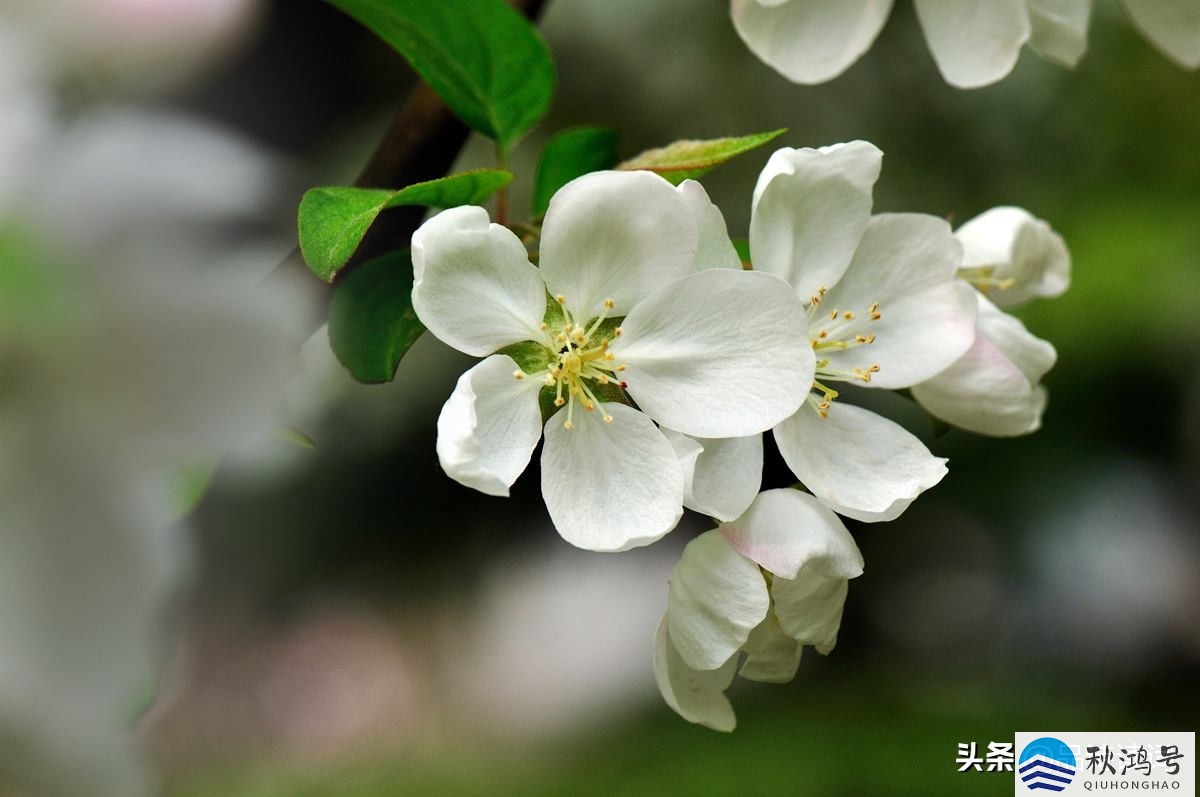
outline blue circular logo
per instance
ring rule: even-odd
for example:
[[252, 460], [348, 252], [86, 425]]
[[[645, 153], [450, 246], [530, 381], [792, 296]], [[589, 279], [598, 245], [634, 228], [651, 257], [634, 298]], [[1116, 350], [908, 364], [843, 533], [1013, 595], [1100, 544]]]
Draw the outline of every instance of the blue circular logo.
[[1025, 746], [1019, 757], [1017, 777], [1031, 790], [1061, 791], [1070, 784], [1076, 774], [1076, 759], [1070, 748], [1061, 740], [1051, 737], [1042, 737], [1034, 740]]

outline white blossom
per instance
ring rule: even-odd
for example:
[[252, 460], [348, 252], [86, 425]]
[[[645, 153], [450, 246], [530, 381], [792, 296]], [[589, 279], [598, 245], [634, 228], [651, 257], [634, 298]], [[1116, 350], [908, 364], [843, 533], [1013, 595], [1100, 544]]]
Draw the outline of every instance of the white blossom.
[[963, 224], [954, 234], [963, 243], [964, 259], [959, 275], [979, 289], [977, 335], [972, 347], [945, 371], [912, 388], [914, 398], [933, 415], [963, 429], [993, 436], [1018, 436], [1039, 429], [1048, 394], [1039, 382], [1056, 361], [1055, 347], [1031, 334], [1020, 321], [1001, 310], [1038, 297], [1057, 297], [1069, 286], [1071, 265], [1069, 253], [1061, 237], [1048, 224], [1020, 208], [998, 206]]
[[541, 397], [555, 414], [547, 421], [541, 464], [543, 497], [557, 529], [571, 544], [595, 550], [621, 550], [653, 542], [672, 529], [682, 513], [686, 478], [670, 442], [657, 425], [700, 439], [735, 437], [761, 432], [796, 411], [811, 383], [814, 357], [804, 337], [800, 304], [777, 277], [728, 267], [736, 262], [720, 214], [695, 182], [675, 188], [654, 174], [638, 172], [600, 172], [574, 180], [556, 193], [545, 217], [537, 268], [530, 263], [521, 241], [505, 227], [490, 223], [482, 207], [446, 210], [425, 223], [413, 237], [413, 305], [420, 319], [441, 341], [484, 360], [462, 376], [438, 419], [438, 455], [449, 476], [487, 494], [504, 495], [526, 466], [542, 434]]
[[882, 153], [871, 144], [859, 141], [818, 149], [782, 149], [772, 155], [755, 188], [749, 241], [755, 269], [785, 277], [804, 302], [804, 324], [817, 360], [812, 390], [800, 410], [776, 426], [773, 434], [786, 463], [811, 492], [840, 514], [868, 522], [894, 519], [924, 490], [939, 482], [946, 472], [944, 460], [933, 456], [917, 438], [896, 423], [845, 402], [838, 383], [885, 389], [909, 388], [941, 372], [967, 352], [975, 337], [976, 308], [973, 289], [955, 275], [962, 261], [962, 248], [943, 219], [917, 214], [871, 214], [872, 187], [880, 172]]
[[[1023, 45], [1029, 44], [1046, 57], [1073, 68], [1084, 54], [1092, 0], [914, 0], [918, 17], [939, 70], [948, 83], [961, 88], [976, 88], [1001, 80], [1014, 68]], [[732, 0], [731, 15], [738, 33], [758, 57], [795, 83], [822, 83], [840, 75], [870, 48], [891, 12], [892, 0]], [[1153, 45], [1182, 67], [1192, 70], [1200, 66], [1200, 0], [1121, 0], [1133, 23]]]
[[1065, 292], [1070, 285], [1071, 257], [1062, 238], [1049, 224], [1021, 208], [1003, 206], [993, 208], [966, 222], [955, 231], [955, 235], [963, 245], [964, 255], [959, 274], [1000, 307], [1013, 307], [1034, 298], [1054, 298]]
[[849, 533], [836, 515], [811, 496], [788, 488], [761, 493], [742, 517], [691, 540], [670, 576], [667, 610], [656, 636], [654, 664], [656, 680], [666, 702], [685, 719], [727, 732], [735, 726], [735, 714], [724, 692], [737, 674], [753, 682], [784, 683], [795, 677], [803, 645], [811, 645], [824, 655], [834, 649], [849, 581], [862, 573], [862, 557]]
[[967, 352], [944, 371], [912, 388], [913, 397], [933, 415], [959, 428], [991, 436], [1018, 436], [1036, 431], [1040, 426], [1047, 399], [1046, 389], [1039, 383], [1055, 362], [1058, 355], [1051, 344], [1031, 334], [1019, 320], [1001, 310], [981, 294], [977, 294], [978, 308], [978, 330], [975, 341]]

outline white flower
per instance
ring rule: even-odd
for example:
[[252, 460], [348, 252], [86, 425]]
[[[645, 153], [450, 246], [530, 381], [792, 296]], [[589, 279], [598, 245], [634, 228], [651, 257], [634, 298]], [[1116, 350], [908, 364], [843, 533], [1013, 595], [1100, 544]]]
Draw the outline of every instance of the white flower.
[[1056, 351], [1051, 344], [1032, 335], [1019, 320], [999, 309], [981, 294], [977, 294], [978, 307], [978, 331], [975, 341], [966, 354], [938, 375], [912, 388], [913, 397], [933, 415], [957, 427], [990, 436], [1016, 436], [1031, 433], [1039, 428], [1048, 395], [1039, 382], [1056, 362]]
[[839, 513], [866, 522], [894, 519], [924, 490], [939, 482], [946, 472], [944, 460], [932, 456], [917, 438], [891, 421], [839, 399], [838, 382], [870, 388], [905, 389], [941, 372], [968, 350], [975, 336], [975, 291], [955, 275], [962, 258], [961, 247], [943, 220], [915, 213], [870, 215], [872, 187], [880, 171], [882, 153], [871, 144], [860, 141], [819, 149], [781, 149], [771, 157], [755, 189], [749, 240], [755, 269], [784, 276], [806, 303], [805, 324], [817, 361], [813, 390], [800, 410], [773, 429], [783, 458], [807, 489]]
[[1048, 395], [1039, 382], [1056, 361], [1054, 346], [1032, 335], [1019, 320], [1003, 312], [998, 306], [1014, 306], [1035, 297], [1056, 297], [1066, 290], [1070, 282], [1071, 257], [1061, 237], [1045, 222], [1019, 208], [998, 206], [965, 223], [955, 233], [964, 247], [964, 262], [958, 274], [979, 289], [976, 341], [963, 357], [937, 376], [913, 387], [913, 397], [934, 416], [963, 429], [993, 436], [1016, 436], [1030, 433], [1039, 428]]
[[1070, 256], [1062, 237], [1045, 222], [1019, 207], [995, 207], [965, 223], [954, 232], [963, 245], [964, 257], [959, 274], [1001, 307], [1013, 307], [1036, 297], [1049, 298], [1060, 296], [1069, 287], [1071, 263]]
[[849, 580], [863, 573], [863, 558], [840, 519], [811, 496], [789, 488], [762, 492], [742, 518], [696, 537], [689, 543], [671, 575], [667, 610], [656, 636], [654, 666], [656, 681], [666, 702], [685, 719], [727, 732], [735, 728], [735, 715], [724, 693], [736, 674], [753, 681], [783, 683], [793, 679], [805, 644], [827, 655], [835, 646]]
[[[1022, 46], [1027, 43], [1052, 60], [1072, 68], [1084, 54], [1092, 0], [914, 0], [918, 16], [938, 68], [948, 83], [961, 88], [974, 88], [994, 83], [1007, 75], [1015, 65]], [[758, 57], [795, 83], [822, 83], [840, 75], [870, 48], [890, 14], [892, 0], [732, 0], [731, 17], [741, 37]], [[1200, 66], [1200, 0], [1121, 0], [1126, 11], [1148, 40], [1181, 66], [1189, 70]]]
[[676, 188], [650, 172], [600, 172], [577, 179], [556, 193], [544, 220], [539, 268], [532, 265], [520, 240], [477, 207], [454, 208], [429, 219], [413, 237], [414, 307], [421, 320], [441, 340], [466, 353], [487, 358], [463, 375], [438, 420], [438, 454], [444, 470], [459, 482], [491, 495], [503, 495], [525, 468], [543, 432], [539, 396], [558, 409], [547, 423], [541, 464], [543, 496], [556, 527], [568, 542], [592, 550], [615, 551], [651, 543], [672, 529], [681, 515], [686, 481], [671, 444], [656, 423], [690, 436], [718, 439], [759, 433], [796, 411], [811, 383], [814, 357], [806, 341], [799, 302], [775, 276], [725, 267], [736, 261], [720, 215], [695, 182]]

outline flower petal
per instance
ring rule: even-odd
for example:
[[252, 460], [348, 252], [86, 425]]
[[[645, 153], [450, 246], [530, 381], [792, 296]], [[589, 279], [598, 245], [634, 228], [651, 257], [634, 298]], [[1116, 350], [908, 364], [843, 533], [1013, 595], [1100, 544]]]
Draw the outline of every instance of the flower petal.
[[1075, 67], [1086, 51], [1088, 26], [1092, 0], [1026, 0], [1030, 15], [1032, 28], [1030, 44], [1043, 55], [1068, 67]]
[[[942, 371], [964, 353], [974, 340], [976, 312], [973, 289], [954, 276], [961, 261], [961, 247], [944, 220], [921, 214], [881, 214], [873, 217], [844, 277], [825, 295], [820, 307], [856, 312], [861, 333], [876, 336], [873, 343], [821, 354], [830, 360], [829, 370], [846, 371], [881, 366], [874, 375], [869, 386], [889, 389], [908, 387]], [[878, 302], [881, 319], [867, 322], [869, 308]], [[811, 327], [814, 332], [823, 326], [819, 314]]]
[[[995, 207], [963, 224], [954, 234], [962, 244], [964, 253], [961, 275], [978, 286], [998, 305], [1005, 307], [1015, 306], [1036, 297], [1056, 297], [1065, 292], [1070, 282], [1071, 259], [1064, 241], [1049, 225], [1023, 209], [1015, 207]], [[980, 283], [979, 277], [989, 279], [991, 283]], [[1009, 285], [995, 285], [996, 281]]]
[[948, 83], [962, 89], [976, 88], [996, 82], [1009, 74], [1017, 62], [1021, 48], [1031, 35], [1031, 24], [1024, 0], [914, 0], [919, 20], [939, 70]]
[[744, 649], [746, 657], [739, 672], [740, 676], [748, 680], [764, 683], [787, 683], [795, 677], [801, 658], [802, 645], [784, 632], [774, 610], [752, 631]]
[[537, 269], [529, 262], [525, 248], [508, 228], [488, 222], [487, 212], [481, 207], [465, 206], [441, 212], [424, 223], [413, 235], [411, 252], [414, 272], [413, 307], [423, 324], [443, 342], [473, 356], [486, 356], [507, 345], [521, 341], [542, 339], [538, 328], [546, 307], [545, 288]]
[[933, 378], [912, 388], [914, 398], [933, 415], [960, 428], [991, 436], [1015, 436], [1029, 433], [1039, 428], [1046, 401], [1046, 392], [1038, 383], [1055, 362], [1056, 353], [1052, 345], [1032, 335], [1019, 320], [998, 309], [984, 297], [979, 296], [979, 333], [974, 344], [963, 357]]
[[681, 183], [676, 189], [686, 201], [694, 214], [698, 229], [698, 248], [692, 270], [697, 271], [715, 268], [742, 269], [742, 264], [730, 238], [725, 220], [719, 208], [712, 202], [704, 188], [698, 181], [688, 179]]
[[772, 273], [788, 281], [805, 301], [821, 288], [833, 286], [846, 270], [868, 224], [872, 203], [872, 190], [881, 170], [883, 152], [868, 142], [855, 141], [817, 149], [780, 149], [773, 154], [758, 179], [753, 197], [750, 237], [751, 252], [756, 270]]
[[754, 54], [793, 82], [809, 84], [821, 83], [837, 77], [869, 49], [885, 23], [892, 6], [891, 0], [733, 0], [731, 13], [735, 28]]
[[941, 481], [947, 471], [944, 459], [933, 456], [920, 440], [895, 423], [868, 410], [836, 400], [827, 411], [827, 419], [805, 407], [775, 428], [774, 433], [781, 454], [798, 479], [818, 498], [837, 513], [864, 522], [888, 521], [897, 518], [920, 493]]
[[812, 566], [805, 566], [795, 579], [776, 578], [772, 583], [771, 592], [775, 609], [783, 632], [801, 644], [813, 645], [822, 655], [827, 655], [835, 646], [849, 584], [846, 578], [826, 575]]
[[1200, 67], [1200, 3], [1195, 0], [1122, 0], [1122, 4], [1135, 25], [1150, 42], [1162, 52], [1185, 69], [1193, 70]]
[[763, 463], [762, 435], [758, 434], [743, 437], [695, 439], [664, 428], [663, 432], [675, 449], [685, 473], [685, 507], [723, 521], [733, 520], [742, 515], [758, 494], [761, 483]]
[[736, 727], [736, 719], [732, 707], [724, 692], [731, 684], [736, 671], [737, 657], [732, 657], [719, 668], [707, 671], [695, 670], [687, 666], [675, 648], [669, 635], [667, 619], [665, 616], [657, 629], [655, 640], [654, 671], [656, 682], [664, 699], [670, 707], [686, 720], [720, 731], [729, 732]]
[[577, 321], [582, 324], [599, 314], [606, 297], [616, 302], [610, 315], [625, 315], [638, 299], [689, 272], [697, 256], [698, 236], [695, 215], [687, 200], [668, 182], [651, 172], [593, 172], [569, 182], [553, 196], [544, 220], [540, 252], [540, 268], [551, 294], [567, 296], [567, 307], [578, 316]]
[[764, 431], [794, 412], [807, 393], [812, 380], [814, 358], [806, 335], [804, 310], [795, 294], [778, 277], [756, 272], [716, 269], [694, 273], [663, 288], [635, 306], [622, 323], [623, 334], [610, 349], [629, 368], [623, 373], [630, 395], [646, 413], [660, 423], [688, 435], [707, 437], [745, 436]]
[[697, 537], [688, 544], [671, 574], [668, 596], [667, 620], [671, 638], [677, 651], [688, 666], [700, 670], [712, 670], [721, 666], [745, 644], [750, 633], [767, 615], [769, 607], [768, 587], [757, 565], [733, 549], [719, 530], [712, 530]]
[[831, 577], [852, 578], [862, 573], [862, 557], [850, 534], [837, 516], [812, 496], [790, 488], [763, 491], [741, 519], [721, 526], [721, 532], [735, 550], [780, 578], [795, 578], [802, 568], [809, 567]]
[[514, 379], [514, 373], [520, 370], [515, 361], [506, 355], [493, 355], [479, 363], [460, 377], [454, 391], [443, 407], [438, 419], [437, 453], [442, 467], [450, 477], [463, 484], [490, 495], [507, 497], [511, 485], [525, 469], [541, 435], [542, 426], [538, 398], [541, 382], [534, 378]]
[[[684, 475], [671, 445], [646, 415], [623, 404], [605, 403], [590, 413], [577, 406], [573, 416], [574, 429], [565, 429], [566, 410], [561, 410], [545, 424], [545, 443], [541, 459], [543, 496], [556, 529], [567, 542], [584, 549], [607, 552], [626, 550], [656, 541], [674, 528], [683, 512]], [[603, 411], [614, 417], [610, 423], [602, 422]]]

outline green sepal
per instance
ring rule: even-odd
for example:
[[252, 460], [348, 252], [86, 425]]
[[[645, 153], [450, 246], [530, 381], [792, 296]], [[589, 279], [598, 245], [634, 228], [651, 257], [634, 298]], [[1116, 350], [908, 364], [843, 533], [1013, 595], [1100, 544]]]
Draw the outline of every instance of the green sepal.
[[618, 165], [620, 170], [648, 170], [659, 174], [673, 184], [678, 184], [687, 179], [695, 179], [737, 156], [748, 152], [769, 142], [786, 132], [785, 128], [772, 131], [744, 136], [705, 140], [681, 140], [660, 148], [648, 150], [633, 158]]
[[751, 259], [750, 244], [749, 240], [744, 238], [734, 238], [732, 241], [733, 246], [744, 268], [749, 268], [752, 261]]
[[512, 181], [513, 175], [509, 171], [485, 169], [465, 172], [411, 185], [398, 190], [345, 187], [321, 187], [310, 189], [304, 194], [298, 210], [298, 229], [300, 249], [308, 266], [323, 281], [332, 282], [338, 271], [352, 256], [375, 219], [385, 209], [403, 206], [426, 206], [442, 208], [480, 204]]
[[553, 361], [553, 357], [544, 344], [526, 341], [509, 345], [499, 350], [495, 354], [506, 355], [512, 358], [523, 371], [528, 374], [540, 373], [546, 370]]

